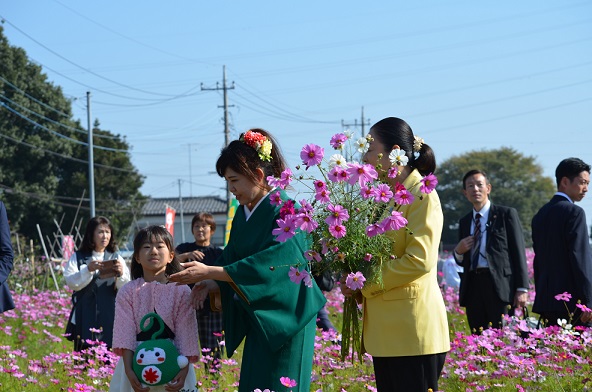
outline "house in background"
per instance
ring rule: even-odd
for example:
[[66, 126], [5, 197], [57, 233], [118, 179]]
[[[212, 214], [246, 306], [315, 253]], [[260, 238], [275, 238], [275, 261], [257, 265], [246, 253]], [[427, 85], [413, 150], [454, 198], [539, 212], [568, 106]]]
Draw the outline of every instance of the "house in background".
[[224, 243], [224, 238], [226, 226], [227, 208], [227, 203], [225, 199], [214, 196], [185, 197], [180, 202], [179, 198], [157, 198], [149, 199], [142, 209], [141, 217], [137, 219], [135, 226], [136, 230], [132, 235], [132, 239], [138, 229], [153, 225], [165, 225], [165, 214], [167, 205], [175, 209], [176, 213], [174, 224], [174, 245], [176, 246], [184, 242], [193, 242], [194, 238], [191, 231], [191, 221], [194, 215], [199, 212], [207, 212], [213, 215], [216, 223], [216, 230], [212, 237], [211, 245], [221, 247]]

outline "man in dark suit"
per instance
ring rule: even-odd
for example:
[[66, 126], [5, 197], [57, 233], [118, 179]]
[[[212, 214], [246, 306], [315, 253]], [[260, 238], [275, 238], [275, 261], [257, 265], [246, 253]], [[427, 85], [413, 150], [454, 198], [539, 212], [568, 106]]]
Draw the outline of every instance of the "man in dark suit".
[[491, 327], [500, 329], [504, 313], [508, 314], [511, 306], [522, 308], [526, 304], [528, 288], [528, 276], [522, 227], [516, 209], [492, 204], [489, 198], [491, 186], [485, 172], [478, 170], [470, 170], [463, 178], [463, 193], [473, 206], [473, 210], [459, 220], [459, 242], [454, 250], [456, 262], [464, 267], [459, 290], [459, 303], [466, 308], [467, 318], [471, 332], [478, 334], [484, 329]]
[[[569, 158], [560, 162], [555, 173], [558, 191], [549, 202], [542, 207], [532, 220], [532, 236], [535, 255], [534, 262], [534, 271], [536, 294], [533, 311], [540, 314], [543, 321], [549, 325], [558, 325], [558, 319], [564, 319], [574, 325], [589, 325], [592, 320], [592, 312], [583, 312], [576, 306], [579, 301], [588, 308], [592, 308], [592, 256], [585, 214], [584, 210], [573, 203], [582, 200], [586, 193], [590, 182], [590, 166], [577, 158]], [[572, 296], [568, 302], [555, 297], [566, 292]]]
[[15, 307], [6, 281], [13, 268], [13, 252], [11, 244], [10, 230], [9, 228], [6, 209], [2, 201], [0, 201], [0, 313], [13, 309]]

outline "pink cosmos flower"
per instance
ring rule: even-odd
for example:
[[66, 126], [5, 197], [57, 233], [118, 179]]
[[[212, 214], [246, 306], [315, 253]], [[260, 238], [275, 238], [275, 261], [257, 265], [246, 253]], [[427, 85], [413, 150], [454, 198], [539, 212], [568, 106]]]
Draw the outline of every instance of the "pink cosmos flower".
[[330, 141], [330, 145], [335, 149], [338, 150], [342, 149], [344, 144], [347, 140], [347, 136], [345, 134], [341, 133], [336, 133], [338, 134], [333, 135]]
[[564, 293], [556, 295], [554, 298], [559, 301], [562, 301], [569, 302], [572, 297], [573, 296], [569, 293], [565, 292]]
[[579, 303], [575, 305], [583, 312], [586, 313], [592, 312], [592, 309], [588, 308], [586, 305]]
[[390, 201], [393, 196], [393, 193], [390, 188], [389, 185], [385, 184], [379, 184], [378, 186], [373, 189], [374, 193], [374, 197], [376, 202], [382, 202], [386, 203]]
[[335, 238], [343, 238], [346, 234], [346, 227], [342, 225], [338, 224], [334, 225], [330, 225], [329, 227], [329, 231], [331, 235]]
[[296, 386], [297, 385], [296, 381], [291, 379], [288, 377], [280, 377], [280, 381], [285, 387], [292, 388]]
[[387, 172], [387, 176], [390, 178], [396, 178], [398, 175], [399, 174], [398, 167], [394, 166], [393, 166], [389, 168]]
[[305, 270], [301, 271], [298, 270], [298, 268], [291, 266], [288, 274], [290, 279], [292, 282], [297, 284], [301, 283], [304, 278], [304, 273], [306, 272]]
[[374, 195], [374, 189], [365, 185], [362, 185], [360, 188], [360, 194], [365, 201], [367, 199]]
[[337, 225], [341, 224], [349, 219], [349, 214], [347, 210], [342, 205], [337, 205], [329, 204], [326, 209], [331, 213], [324, 221], [329, 225]]
[[369, 253], [366, 253], [365, 257], [364, 255], [364, 260], [368, 262], [370, 262], [372, 259], [373, 255]]
[[313, 208], [311, 204], [305, 199], [303, 199], [299, 201], [299, 203], [301, 207], [299, 210], [299, 212], [304, 213], [312, 213], [314, 209]]
[[347, 277], [345, 282], [346, 286], [352, 290], [358, 290], [362, 288], [366, 279], [361, 272], [357, 271], [359, 272], [353, 273], [349, 273]]
[[309, 233], [311, 233], [317, 228], [319, 224], [314, 220], [310, 214], [306, 213], [301, 213], [296, 216], [296, 223], [295, 221], [296, 226], [300, 228], [300, 229]]
[[294, 215], [295, 213], [295, 207], [294, 209], [295, 204], [293, 200], [286, 200], [280, 209], [280, 218], [285, 220], [288, 215]]
[[291, 182], [293, 178], [293, 174], [290, 168], [287, 168], [281, 173], [280, 182], [278, 185], [281, 189], [285, 189]]
[[300, 155], [302, 162], [306, 165], [306, 169], [312, 166], [315, 166], [321, 163], [324, 155], [324, 149], [318, 145], [312, 144], [306, 144], [302, 149]]
[[326, 189], [326, 183], [321, 180], [315, 180], [314, 183], [315, 190], [316, 192], [320, 192], [322, 190]]
[[330, 202], [329, 194], [330, 196], [331, 192], [328, 190], [326, 188], [315, 194], [315, 199], [321, 203], [326, 203]]
[[432, 173], [431, 173], [421, 179], [422, 186], [421, 184], [420, 190], [422, 193], [427, 194], [431, 193], [436, 187], [438, 183], [437, 177]]
[[305, 276], [303, 278], [303, 282], [306, 287], [311, 288], [312, 286], [312, 277], [310, 273], [308, 271], [304, 270], [300, 272]]
[[279, 191], [277, 191], [269, 196], [270, 204], [274, 206], [279, 206], [281, 205], [283, 201], [282, 199]]
[[321, 257], [319, 253], [313, 250], [306, 250], [308, 251], [304, 252], [304, 257], [309, 261], [314, 261], [312, 260], [319, 262], [321, 261]]
[[378, 178], [378, 174], [373, 166], [369, 164], [349, 163], [346, 170], [349, 176], [348, 183], [354, 185], [357, 181], [361, 186], [366, 183], [374, 180]]
[[346, 170], [339, 166], [334, 166], [328, 173], [328, 178], [333, 182], [340, 182], [345, 180], [348, 176]]
[[403, 189], [399, 191], [395, 192], [394, 198], [396, 203], [400, 204], [401, 205], [411, 204], [414, 200], [414, 196], [408, 190], [403, 187]]
[[295, 230], [296, 226], [295, 224], [295, 220], [288, 216], [287, 219], [277, 219], [278, 227], [272, 230], [272, 234], [277, 236], [276, 241], [280, 242], [284, 242], [291, 238], [295, 235]]
[[390, 216], [384, 219], [380, 224], [384, 231], [394, 230], [398, 230], [403, 227], [408, 223], [407, 219], [403, 217], [402, 213], [398, 211], [392, 211]]
[[383, 227], [379, 224], [371, 224], [366, 227], [366, 235], [369, 237], [373, 237], [377, 235], [385, 233]]

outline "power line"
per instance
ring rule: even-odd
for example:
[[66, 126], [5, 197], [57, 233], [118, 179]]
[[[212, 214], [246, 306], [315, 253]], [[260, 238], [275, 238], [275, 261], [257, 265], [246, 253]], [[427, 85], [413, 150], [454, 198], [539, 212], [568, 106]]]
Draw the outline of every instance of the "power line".
[[[0, 102], [0, 107], [2, 107], [30, 123], [59, 137], [79, 145], [88, 146], [88, 143], [77, 140], [61, 134], [42, 125], [27, 117], [14, 109], [10, 107], [4, 102]], [[95, 148], [107, 151], [128, 153], [128, 150], [117, 149], [108, 147], [100, 146], [95, 146]]]
[[8, 24], [25, 36], [45, 49], [56, 56], [80, 69], [97, 77], [101, 79], [112, 83], [121, 87], [151, 95], [166, 97], [180, 97], [179, 95], [175, 95], [152, 92], [145, 90], [136, 88], [132, 86], [129, 86], [103, 76], [70, 60], [48, 47], [43, 44], [20, 29], [8, 20], [0, 15], [0, 18], [3, 22]]

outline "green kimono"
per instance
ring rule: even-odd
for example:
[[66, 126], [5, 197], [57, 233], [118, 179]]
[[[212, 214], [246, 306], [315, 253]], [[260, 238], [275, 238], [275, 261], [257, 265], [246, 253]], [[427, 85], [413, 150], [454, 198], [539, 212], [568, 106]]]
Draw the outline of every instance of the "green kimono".
[[[313, 288], [291, 282], [288, 274], [290, 266], [299, 265], [301, 269], [307, 262], [302, 254], [310, 248], [306, 233], [299, 233], [284, 243], [276, 242], [272, 230], [277, 227], [276, 221], [279, 217], [279, 208], [271, 205], [267, 196], [247, 220], [242, 206], [238, 208], [232, 224], [229, 242], [218, 262], [231, 278], [233, 282], [218, 282], [221, 291], [227, 353], [230, 358], [245, 337], [246, 337], [241, 368], [239, 392], [251, 392], [255, 389], [284, 390], [279, 377], [288, 377], [298, 383], [292, 391], [309, 391], [316, 329], [316, 315], [327, 300], [313, 281]], [[288, 198], [282, 190], [282, 198]]]

